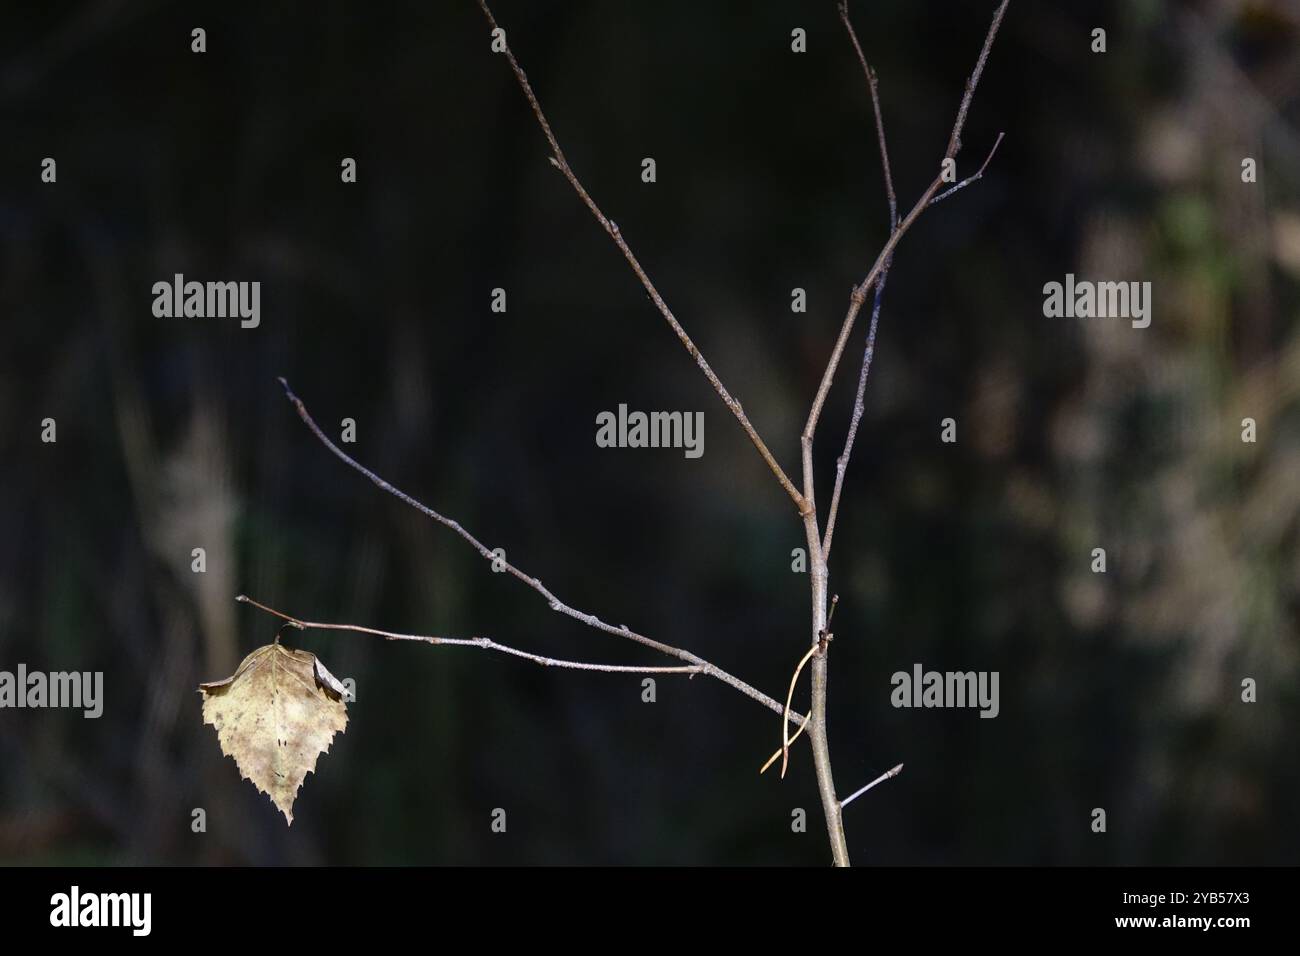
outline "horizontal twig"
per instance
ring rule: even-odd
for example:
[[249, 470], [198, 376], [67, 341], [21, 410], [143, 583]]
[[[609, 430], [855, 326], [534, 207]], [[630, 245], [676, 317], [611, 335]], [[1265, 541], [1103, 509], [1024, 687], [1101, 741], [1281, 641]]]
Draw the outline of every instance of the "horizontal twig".
[[359, 625], [305, 621], [277, 610], [241, 594], [235, 600], [249, 604], [282, 619], [300, 630], [314, 629], [348, 631], [380, 636], [390, 640], [414, 641], [435, 645], [470, 646], [496, 651], [549, 667], [612, 673], [669, 674], [697, 675], [705, 671], [700, 665], [670, 666], [633, 666], [582, 662], [553, 658], [521, 650], [484, 637], [454, 638], [393, 632]]

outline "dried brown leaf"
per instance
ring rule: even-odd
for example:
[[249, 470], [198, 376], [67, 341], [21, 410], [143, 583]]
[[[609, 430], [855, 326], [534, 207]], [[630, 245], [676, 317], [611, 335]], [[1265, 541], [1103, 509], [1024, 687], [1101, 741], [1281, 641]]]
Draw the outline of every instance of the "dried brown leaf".
[[203, 720], [216, 728], [222, 752], [234, 759], [242, 775], [267, 794], [292, 825], [292, 807], [306, 774], [314, 770], [319, 754], [327, 752], [336, 732], [344, 732], [347, 722], [342, 686], [313, 654], [274, 643], [259, 648], [248, 655], [230, 678], [200, 685], [199, 691], [203, 696]]

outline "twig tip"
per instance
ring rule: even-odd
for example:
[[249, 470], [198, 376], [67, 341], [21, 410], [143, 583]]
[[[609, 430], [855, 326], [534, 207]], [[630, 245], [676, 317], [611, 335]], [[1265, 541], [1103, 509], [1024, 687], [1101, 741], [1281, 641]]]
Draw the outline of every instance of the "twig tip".
[[277, 380], [281, 386], [287, 398], [294, 403], [300, 403], [300, 402], [287, 380], [284, 376], [278, 376]]

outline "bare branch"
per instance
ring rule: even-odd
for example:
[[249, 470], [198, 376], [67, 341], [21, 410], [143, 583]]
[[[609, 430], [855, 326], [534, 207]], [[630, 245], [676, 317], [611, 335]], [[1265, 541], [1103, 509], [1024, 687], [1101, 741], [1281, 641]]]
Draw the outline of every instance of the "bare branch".
[[[835, 481], [822, 543], [822, 559], [828, 560], [831, 548], [846, 471], [865, 406], [865, 390], [873, 358], [882, 300], [891, 259], [885, 264], [876, 283], [872, 314], [849, 428], [842, 453], [837, 460]], [[842, 0], [840, 7], [841, 18], [852, 42], [867, 79], [873, 110], [889, 208], [889, 228], [892, 236], [898, 225], [896, 197], [892, 180], [876, 74], [867, 63], [848, 15], [848, 0]]]
[[[865, 300], [867, 291], [874, 285], [890, 260], [899, 241], [943, 186], [942, 171], [934, 180], [891, 234], [865, 278], [853, 291], [848, 310], [812, 405], [802, 437], [804, 464], [804, 497], [815, 508], [812, 484], [811, 449], [814, 435], [829, 390], [855, 320]], [[967, 81], [944, 159], [954, 158], [961, 147], [961, 135], [973, 96], [1010, 0], [1002, 0], [994, 15], [974, 70]]]
[[865, 410], [865, 390], [873, 359], [882, 299], [888, 275], [888, 263], [876, 285], [871, 319], [849, 428], [843, 450], [836, 463], [836, 476], [822, 546], [823, 560], [829, 559], [845, 475], [861, 420]]
[[980, 180], [1004, 137], [1004, 133], [1000, 131], [990, 151], [976, 173], [956, 184], [947, 190], [931, 199], [930, 205], [934, 205], [950, 196], [974, 182]]
[[846, 798], [840, 804], [841, 809], [880, 783], [896, 776], [902, 771], [904, 765], [900, 763]]
[[964, 95], [961, 102], [946, 153], [947, 158], [955, 157], [961, 148], [961, 134], [964, 128], [968, 110], [1002, 20], [1010, 1], [1004, 0], [996, 10], [974, 69], [967, 81]]
[[[875, 294], [871, 318], [850, 425], [843, 451], [837, 460], [836, 477], [822, 545], [822, 559], [828, 559], [831, 548], [845, 474], [865, 406], [865, 389], [873, 357], [883, 293], [886, 284], [890, 262], [886, 262], [875, 285]], [[1000, 132], [989, 153], [976, 173], [931, 199], [929, 205], [934, 205], [981, 178], [1003, 138]], [[878, 127], [881, 118], [874, 84], [872, 89]], [[880, 132], [881, 149], [884, 149], [883, 128]]]
[[572, 661], [542, 656], [501, 644], [485, 637], [452, 638], [391, 632], [358, 625], [305, 621], [279, 611], [241, 594], [235, 600], [249, 604], [284, 620], [298, 629], [335, 630], [371, 634], [390, 640], [413, 641], [436, 645], [470, 646], [496, 651], [534, 662], [544, 666], [578, 670], [618, 673], [681, 674], [692, 676], [705, 672], [700, 665], [666, 667], [615, 665]]
[[884, 179], [890, 214], [890, 227], [891, 233], [897, 225], [897, 203], [889, 159], [878, 92], [878, 82], [875, 72], [868, 64], [849, 17], [847, 0], [841, 0], [839, 7], [840, 15], [866, 77], [872, 103]]
[[457, 522], [441, 514], [397, 488], [352, 458], [325, 435], [285, 379], [278, 380], [303, 421], [321, 443], [339, 459], [366, 477], [377, 486], [428, 517], [451, 529], [471, 545], [486, 561], [498, 561], [504, 570], [536, 591], [545, 599], [552, 610], [565, 615], [603, 632], [634, 641], [699, 668], [698, 672], [715, 678], [779, 714], [785, 713], [781, 703], [713, 664], [686, 650], [662, 643], [631, 630], [625, 625], [616, 626], [605, 623], [594, 615], [577, 610], [560, 600], [536, 578], [526, 574], [500, 556], [496, 555]]
[[[740, 402], [731, 395], [673, 313], [624, 239], [618, 225], [606, 217], [571, 168], [528, 80], [507, 41], [504, 53], [553, 153], [551, 162], [563, 175], [618, 248], [649, 295], [652, 301], [711, 384], [738, 421], [774, 475], [802, 514], [808, 509], [808, 504], [776, 460], [747, 417]], [[477, 0], [492, 29], [499, 28], [485, 0]]]

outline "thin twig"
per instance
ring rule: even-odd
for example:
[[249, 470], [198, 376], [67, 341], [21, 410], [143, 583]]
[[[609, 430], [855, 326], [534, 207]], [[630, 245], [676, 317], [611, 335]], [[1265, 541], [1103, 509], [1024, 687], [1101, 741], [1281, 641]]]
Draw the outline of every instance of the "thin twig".
[[930, 205], [936, 204], [976, 181], [980, 180], [1004, 137], [1004, 133], [1000, 131], [990, 151], [976, 173], [956, 184], [947, 190], [931, 199]]
[[704, 671], [699, 665], [665, 667], [617, 665], [580, 662], [546, 657], [504, 645], [485, 637], [455, 638], [408, 634], [355, 625], [305, 621], [279, 611], [241, 594], [235, 600], [249, 604], [286, 621], [288, 625], [303, 630], [311, 629], [348, 631], [380, 636], [390, 640], [413, 641], [436, 645], [470, 646], [492, 650], [534, 662], [544, 666], [579, 670], [615, 673], [680, 674], [693, 676]]
[[525, 574], [499, 554], [495, 554], [456, 521], [446, 517], [397, 488], [358, 462], [337, 446], [320, 428], [285, 379], [278, 380], [303, 421], [320, 442], [340, 460], [369, 479], [372, 483], [421, 513], [454, 531], [474, 548], [486, 561], [498, 562], [498, 566], [539, 593], [553, 610], [603, 632], [634, 641], [669, 656], [675, 657], [699, 668], [698, 672], [715, 678], [779, 714], [785, 713], [781, 703], [713, 664], [686, 650], [659, 642], [629, 629], [626, 625], [616, 626], [605, 623], [593, 614], [582, 612], [561, 601], [537, 578]]
[[896, 776], [902, 771], [904, 765], [900, 763], [846, 798], [840, 804], [841, 810], [854, 800], [880, 783], [886, 780]]
[[[553, 153], [550, 161], [563, 175], [621, 252], [657, 308], [718, 394], [736, 418], [774, 475], [802, 514], [807, 510], [808, 504], [776, 460], [747, 417], [740, 402], [731, 395], [668, 306], [625, 240], [617, 224], [606, 217], [571, 168], [530, 84], [507, 41], [504, 45], [504, 53]], [[499, 27], [485, 0], [477, 0], [493, 31]]]
[[[865, 406], [865, 390], [873, 358], [882, 300], [892, 259], [885, 264], [875, 285], [874, 302], [855, 398], [850, 425], [843, 450], [836, 463], [836, 476], [822, 543], [822, 558], [828, 560], [832, 544], [846, 471]], [[866, 76], [872, 105], [889, 209], [889, 230], [892, 236], [898, 225], [896, 196], [892, 179], [876, 75], [867, 62], [849, 17], [847, 0], [841, 0], [840, 15]]]
[[823, 559], [827, 559], [831, 549], [846, 471], [863, 414], [865, 410], [865, 390], [873, 359], [882, 300], [888, 274], [888, 263], [876, 285], [872, 312], [850, 424], [843, 450], [836, 463], [836, 476], [822, 546]]
[[839, 13], [854, 48], [867, 81], [873, 108], [880, 155], [890, 215], [890, 232], [897, 226], [897, 201], [892, 177], [879, 97], [877, 76], [869, 65], [850, 20], [847, 0], [842, 0], [839, 4]]
[[[892, 260], [886, 262], [875, 285], [874, 302], [850, 425], [843, 451], [837, 460], [836, 475], [822, 546], [823, 558], [828, 558], [831, 548], [846, 470], [860, 423], [865, 410], [865, 390], [874, 354], [882, 298]], [[929, 201], [931, 206], [949, 197], [961, 189], [981, 179], [1004, 135], [1000, 132], [987, 156], [977, 172]], [[879, 126], [880, 114], [874, 84], [872, 90], [882, 152], [884, 148], [883, 129]], [[897, 224], [891, 223], [891, 231]], [[893, 203], [891, 194], [891, 215]], [[888, 169], [886, 157], [886, 174]]]

